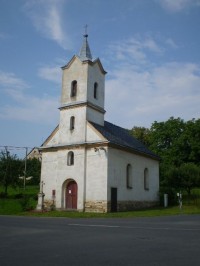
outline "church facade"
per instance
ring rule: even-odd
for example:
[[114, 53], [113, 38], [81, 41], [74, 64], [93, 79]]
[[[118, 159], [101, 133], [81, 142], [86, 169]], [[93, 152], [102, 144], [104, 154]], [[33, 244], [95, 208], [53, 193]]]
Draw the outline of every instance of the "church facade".
[[144, 207], [150, 207], [158, 203], [159, 179], [159, 158], [136, 139], [130, 136], [126, 130], [104, 120], [105, 111], [104, 107], [105, 93], [105, 77], [106, 73], [99, 59], [93, 60], [86, 35], [84, 35], [83, 43], [79, 55], [75, 55], [66, 65], [62, 67], [63, 74], [62, 79], [62, 89], [60, 111], [60, 120], [58, 125], [40, 148], [42, 155], [41, 182], [40, 195], [38, 203], [38, 209], [41, 209], [41, 197], [43, 197], [42, 204], [47, 208], [51, 208], [92, 212], [104, 212], [128, 210]]

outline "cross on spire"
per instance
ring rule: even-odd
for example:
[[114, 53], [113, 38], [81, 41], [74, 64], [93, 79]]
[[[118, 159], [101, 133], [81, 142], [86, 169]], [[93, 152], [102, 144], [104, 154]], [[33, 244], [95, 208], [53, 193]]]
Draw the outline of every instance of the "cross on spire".
[[86, 37], [88, 37], [87, 31], [88, 25], [87, 24], [83, 27], [85, 28], [85, 32], [84, 37], [88, 38]]
[[80, 52], [79, 56], [82, 61], [92, 60], [92, 57], [91, 53], [87, 39], [88, 35], [87, 32], [88, 26], [87, 23], [84, 27], [85, 31], [85, 34], [82, 36], [84, 37], [82, 46]]

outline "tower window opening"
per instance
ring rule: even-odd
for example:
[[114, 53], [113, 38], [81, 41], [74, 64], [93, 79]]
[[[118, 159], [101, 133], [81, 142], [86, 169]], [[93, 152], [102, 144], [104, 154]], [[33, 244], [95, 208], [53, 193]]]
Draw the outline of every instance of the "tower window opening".
[[73, 151], [69, 151], [71, 152], [68, 152], [67, 159], [67, 165], [69, 166], [74, 165], [74, 155]]
[[75, 126], [75, 118], [73, 115], [70, 119], [70, 130], [74, 130]]
[[77, 82], [75, 79], [73, 82], [72, 80], [71, 87], [71, 97], [75, 97], [77, 94]]
[[132, 187], [132, 168], [130, 164], [128, 164], [126, 168], [126, 185], [128, 189], [131, 189]]
[[98, 94], [97, 96], [98, 88], [98, 83], [96, 81], [94, 84], [94, 98], [97, 99], [97, 98]]
[[144, 188], [145, 190], [149, 190], [149, 175], [148, 168], [145, 168], [144, 171]]

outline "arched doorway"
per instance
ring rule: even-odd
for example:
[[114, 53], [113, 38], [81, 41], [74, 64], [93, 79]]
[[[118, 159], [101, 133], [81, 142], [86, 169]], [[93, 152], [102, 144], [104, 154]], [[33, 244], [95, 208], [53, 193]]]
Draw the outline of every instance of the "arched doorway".
[[71, 181], [67, 183], [66, 188], [66, 205], [65, 203], [66, 209], [77, 209], [77, 183], [75, 181]]

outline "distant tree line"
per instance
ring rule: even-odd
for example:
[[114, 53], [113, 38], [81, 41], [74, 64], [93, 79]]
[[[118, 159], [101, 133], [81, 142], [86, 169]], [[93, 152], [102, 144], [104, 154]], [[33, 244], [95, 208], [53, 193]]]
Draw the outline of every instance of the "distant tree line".
[[162, 193], [174, 193], [176, 191], [186, 191], [190, 195], [192, 189], [200, 186], [200, 119], [194, 119], [187, 121], [182, 120], [184, 119], [171, 117], [166, 122], [159, 122], [155, 121], [150, 128], [140, 127], [134, 127], [128, 132], [146, 145], [146, 146], [160, 157], [160, 188]]

